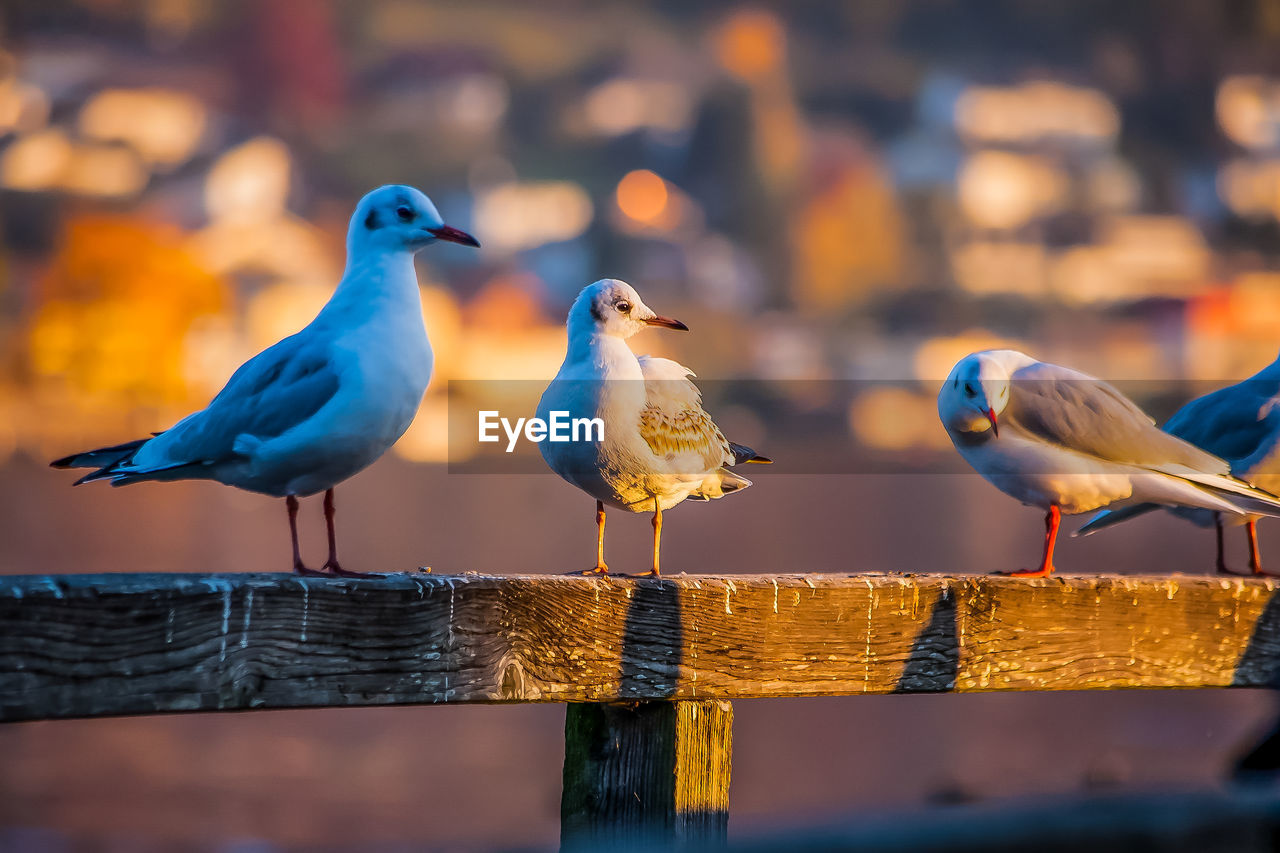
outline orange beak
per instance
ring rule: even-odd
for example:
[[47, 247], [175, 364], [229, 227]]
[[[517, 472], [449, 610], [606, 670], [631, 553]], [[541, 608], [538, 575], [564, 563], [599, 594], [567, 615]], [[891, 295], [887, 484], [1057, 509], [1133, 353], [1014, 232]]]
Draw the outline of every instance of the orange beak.
[[997, 439], [999, 434], [998, 430], [998, 426], [996, 414], [992, 408], [989, 408], [985, 413], [985, 414], [991, 425], [995, 436]]

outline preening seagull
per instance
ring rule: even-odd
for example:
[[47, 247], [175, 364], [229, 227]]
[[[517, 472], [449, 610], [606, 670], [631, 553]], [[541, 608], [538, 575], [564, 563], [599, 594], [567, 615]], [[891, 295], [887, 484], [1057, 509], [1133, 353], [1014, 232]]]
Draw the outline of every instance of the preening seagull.
[[[108, 479], [114, 487], [150, 480], [207, 479], [248, 490], [286, 499], [295, 573], [357, 575], [340, 567], [336, 552], [333, 488], [375, 461], [405, 432], [415, 415], [432, 373], [432, 352], [424, 326], [413, 255], [436, 240], [479, 246], [474, 237], [445, 224], [430, 199], [413, 187], [392, 185], [371, 191], [357, 205], [348, 229], [346, 270], [333, 295], [313, 321], [301, 331], [276, 343], [241, 366], [208, 406], [152, 437], [68, 456], [50, 463], [57, 468], [96, 468], [75, 484]], [[329, 555], [320, 573], [307, 568], [300, 557], [296, 521], [298, 498], [323, 492]]]
[[[1164, 427], [1165, 431], [1230, 462], [1232, 475], [1273, 493], [1280, 489], [1280, 357], [1274, 362], [1250, 378], [1193, 400], [1178, 411]], [[1246, 525], [1250, 552], [1250, 570], [1255, 575], [1269, 574], [1262, 569], [1255, 526], [1260, 514], [1230, 515], [1205, 509], [1165, 506], [1171, 512], [1202, 527], [1214, 526], [1216, 531], [1216, 567], [1219, 572], [1230, 574], [1224, 560], [1223, 525]], [[1075, 534], [1084, 535], [1162, 507], [1153, 503], [1144, 503], [1118, 510], [1100, 512]]]
[[939, 415], [960, 455], [988, 481], [1020, 502], [1046, 509], [1046, 534], [1042, 561], [1039, 569], [1011, 573], [1017, 576], [1048, 576], [1053, 570], [1052, 556], [1061, 515], [1146, 503], [1204, 509], [1244, 518], [1251, 514], [1280, 515], [1280, 499], [1231, 476], [1229, 463], [1157, 428], [1146, 414], [1111, 385], [1075, 370], [1039, 361], [1012, 349], [972, 353], [954, 367], [938, 395]]
[[625, 340], [650, 325], [688, 331], [683, 323], [655, 314], [628, 283], [606, 278], [584, 288], [568, 313], [568, 350], [561, 368], [540, 399], [537, 416], [549, 421], [551, 412], [567, 412], [571, 418], [601, 418], [604, 433], [582, 441], [539, 443], [546, 463], [565, 480], [596, 498], [597, 565], [586, 573], [607, 574], [604, 552], [605, 505], [633, 512], [652, 511], [654, 535], [651, 575], [658, 576], [662, 512], [687, 499], [710, 500], [749, 487], [752, 482], [727, 469], [739, 462], [769, 463], [750, 448], [727, 441], [702, 407], [700, 391], [690, 380], [693, 372], [670, 359], [634, 355]]

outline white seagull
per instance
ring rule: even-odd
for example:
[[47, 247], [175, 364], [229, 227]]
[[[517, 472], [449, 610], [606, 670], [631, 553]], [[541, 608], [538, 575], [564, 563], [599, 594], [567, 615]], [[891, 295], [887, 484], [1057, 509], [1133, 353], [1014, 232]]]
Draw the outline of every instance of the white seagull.
[[548, 422], [551, 412], [567, 412], [570, 418], [600, 418], [604, 429], [591, 440], [539, 443], [545, 462], [564, 479], [596, 498], [597, 565], [586, 573], [607, 574], [604, 552], [605, 505], [633, 512], [653, 511], [654, 536], [651, 575], [658, 576], [662, 512], [687, 499], [710, 500], [750, 486], [752, 482], [726, 469], [739, 462], [771, 462], [749, 448], [728, 442], [701, 406], [701, 394], [691, 381], [692, 371], [668, 359], [634, 355], [624, 340], [650, 325], [688, 331], [683, 323], [655, 314], [628, 283], [605, 278], [584, 288], [568, 313], [568, 347], [565, 361], [539, 401], [538, 416]]
[[[475, 238], [444, 223], [431, 200], [413, 187], [392, 185], [371, 191], [357, 205], [347, 232], [347, 268], [332, 297], [312, 322], [301, 331], [276, 343], [241, 366], [209, 405], [153, 437], [72, 455], [50, 463], [57, 468], [91, 467], [97, 469], [76, 483], [108, 479], [115, 487], [148, 480], [208, 479], [243, 489], [286, 499], [293, 549], [293, 571], [303, 574], [361, 575], [341, 568], [336, 555], [333, 488], [375, 461], [403, 434], [413, 419], [431, 376], [433, 359], [424, 324], [413, 258], [417, 251], [438, 240], [478, 247]], [[296, 518], [299, 498], [323, 491], [329, 555], [320, 573], [306, 568], [299, 553]]]
[[1229, 463], [1157, 428], [1147, 415], [1109, 384], [1068, 368], [1041, 362], [1013, 350], [993, 350], [968, 355], [954, 367], [938, 395], [939, 415], [960, 455], [990, 483], [1021, 502], [1046, 509], [1046, 538], [1040, 568], [1010, 573], [1016, 576], [1048, 576], [1053, 570], [1053, 551], [1061, 513], [1083, 513], [1105, 507], [1149, 503], [1206, 509], [1242, 517], [1252, 514], [1280, 515], [1280, 499], [1231, 476]]
[[[1228, 461], [1234, 476], [1273, 493], [1280, 489], [1280, 357], [1251, 378], [1195, 399], [1180, 409], [1164, 426], [1164, 430]], [[1216, 531], [1216, 568], [1221, 573], [1231, 574], [1224, 563], [1223, 523], [1235, 526], [1245, 523], [1250, 550], [1250, 571], [1256, 575], [1269, 574], [1262, 569], [1256, 531], [1257, 514], [1224, 516], [1221, 512], [1180, 507], [1166, 507], [1173, 513], [1202, 527], [1214, 526]], [[1084, 535], [1162, 507], [1152, 502], [1098, 514], [1075, 534]]]

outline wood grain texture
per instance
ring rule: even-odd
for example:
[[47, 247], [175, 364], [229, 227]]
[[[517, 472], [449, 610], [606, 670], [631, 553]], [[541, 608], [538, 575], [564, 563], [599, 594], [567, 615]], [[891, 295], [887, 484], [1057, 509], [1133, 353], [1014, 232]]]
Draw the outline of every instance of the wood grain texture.
[[562, 851], [611, 849], [638, 844], [659, 844], [704, 849], [727, 842], [729, 784], [731, 759], [732, 705], [726, 701], [666, 701], [619, 704], [570, 704], [566, 714], [566, 751], [561, 813]]
[[835, 695], [861, 693], [1274, 685], [1280, 668], [1280, 603], [1274, 581], [1207, 577], [1068, 577], [1044, 579], [882, 575], [690, 576], [656, 579], [401, 574], [377, 580], [316, 579], [262, 574], [109, 574], [0, 577], [0, 720], [200, 710], [451, 702], [590, 702]]

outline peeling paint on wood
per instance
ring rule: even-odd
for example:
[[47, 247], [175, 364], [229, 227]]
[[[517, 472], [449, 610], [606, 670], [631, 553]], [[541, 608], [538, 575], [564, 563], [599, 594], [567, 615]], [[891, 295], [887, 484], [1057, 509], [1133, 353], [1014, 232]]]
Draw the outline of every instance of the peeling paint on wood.
[[478, 702], [590, 702], [840, 695], [863, 693], [1276, 685], [1280, 668], [1280, 604], [1275, 581], [1192, 576], [1013, 578], [881, 575], [754, 575], [645, 578], [396, 574], [379, 580], [309, 579], [259, 574], [111, 574], [0, 577], [0, 720], [246, 708]]

